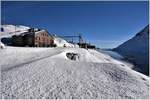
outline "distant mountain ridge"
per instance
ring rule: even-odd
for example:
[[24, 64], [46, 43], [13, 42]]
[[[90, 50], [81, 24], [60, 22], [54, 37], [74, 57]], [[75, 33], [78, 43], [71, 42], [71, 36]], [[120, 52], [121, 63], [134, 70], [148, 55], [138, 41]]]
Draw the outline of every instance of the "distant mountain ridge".
[[126, 59], [130, 61], [136, 65], [134, 69], [147, 75], [149, 75], [149, 25], [147, 25], [144, 29], [139, 32], [132, 38], [120, 45], [116, 48], [114, 50], [123, 55]]

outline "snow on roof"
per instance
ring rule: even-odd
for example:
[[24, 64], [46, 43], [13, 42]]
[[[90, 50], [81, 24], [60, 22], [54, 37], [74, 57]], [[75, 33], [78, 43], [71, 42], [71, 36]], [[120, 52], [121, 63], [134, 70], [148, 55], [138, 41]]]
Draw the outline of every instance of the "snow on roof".
[[36, 34], [40, 34], [38, 33], [46, 32], [46, 30], [41, 30], [36, 32], [34, 33]]
[[1, 25], [1, 26], [4, 30], [5, 33], [10, 33], [22, 31], [26, 31], [30, 28], [29, 27], [20, 25]]
[[31, 28], [30, 27], [19, 25], [1, 25], [1, 28], [3, 28], [3, 32], [0, 32], [0, 38], [6, 37], [10, 37], [14, 35], [19, 35], [23, 33], [29, 31], [27, 30]]

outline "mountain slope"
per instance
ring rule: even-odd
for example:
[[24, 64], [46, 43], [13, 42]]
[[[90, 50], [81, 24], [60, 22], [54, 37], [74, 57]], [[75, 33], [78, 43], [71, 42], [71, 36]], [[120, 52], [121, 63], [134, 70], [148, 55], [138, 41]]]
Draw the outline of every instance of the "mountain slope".
[[114, 50], [118, 52], [123, 55], [126, 59], [132, 62], [137, 66], [135, 67], [134, 68], [134, 69], [143, 73], [147, 75], [149, 75], [149, 26], [150, 25], [146, 26], [143, 30], [138, 33], [131, 39], [122, 44], [116, 48]]

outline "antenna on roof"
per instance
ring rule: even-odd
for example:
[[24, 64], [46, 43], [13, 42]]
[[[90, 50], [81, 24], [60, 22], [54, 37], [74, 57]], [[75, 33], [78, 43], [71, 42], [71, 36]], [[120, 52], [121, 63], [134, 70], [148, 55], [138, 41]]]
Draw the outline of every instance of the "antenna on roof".
[[16, 24], [15, 26], [15, 36], [16, 34]]

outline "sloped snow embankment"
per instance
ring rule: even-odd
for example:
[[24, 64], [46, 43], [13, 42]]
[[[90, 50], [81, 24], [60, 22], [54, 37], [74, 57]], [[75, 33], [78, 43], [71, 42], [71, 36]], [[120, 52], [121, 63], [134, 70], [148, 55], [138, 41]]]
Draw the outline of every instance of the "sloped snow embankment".
[[77, 47], [77, 46], [67, 42], [67, 41], [59, 37], [56, 37], [55, 35], [54, 40], [54, 45], [55, 43], [57, 47], [65, 47], [63, 46], [68, 47]]
[[[123, 63], [114, 59], [106, 54], [100, 53], [94, 50], [88, 50], [77, 48], [37, 48], [20, 48], [20, 49], [12, 47], [7, 47], [9, 48], [0, 51], [1, 54], [0, 59], [0, 63], [2, 67], [1, 79], [2, 85], [1, 84], [2, 90], [1, 94], [3, 99], [18, 99], [16, 98], [23, 99], [32, 99], [32, 98], [36, 99], [40, 98], [47, 99], [59, 98], [68, 99], [74, 98], [75, 99], [121, 99], [125, 98], [127, 99], [131, 98], [135, 99], [148, 99], [149, 97], [148, 93], [149, 89], [149, 78], [144, 75], [134, 71], [126, 66], [127, 65], [122, 66]], [[79, 56], [77, 60], [70, 60], [65, 54], [70, 53], [76, 54]], [[38, 55], [38, 60], [37, 58]]]

